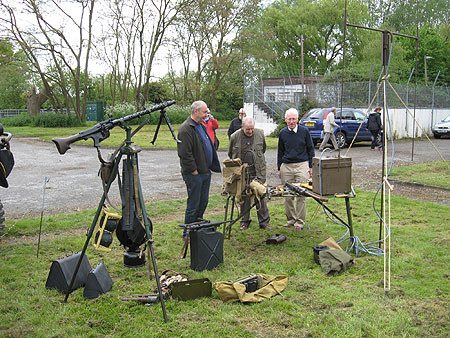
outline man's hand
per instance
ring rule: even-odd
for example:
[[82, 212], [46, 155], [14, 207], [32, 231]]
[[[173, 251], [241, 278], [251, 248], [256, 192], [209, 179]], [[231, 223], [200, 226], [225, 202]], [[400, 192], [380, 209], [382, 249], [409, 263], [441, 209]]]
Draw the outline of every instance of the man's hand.
[[281, 174], [279, 169], [278, 172], [278, 177], [281, 178]]
[[192, 175], [198, 175], [198, 170], [196, 170], [192, 172]]
[[311, 168], [309, 168], [310, 179], [311, 178], [312, 178], [313, 173], [313, 169]]

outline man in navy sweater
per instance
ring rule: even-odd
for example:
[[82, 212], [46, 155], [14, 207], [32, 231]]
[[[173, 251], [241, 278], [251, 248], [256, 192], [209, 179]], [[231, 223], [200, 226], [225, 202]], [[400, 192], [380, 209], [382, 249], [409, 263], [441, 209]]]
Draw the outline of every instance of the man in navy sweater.
[[[285, 112], [285, 119], [287, 126], [280, 131], [278, 145], [278, 150], [277, 163], [278, 173], [283, 185], [287, 182], [294, 183], [306, 183], [312, 176], [312, 159], [315, 154], [313, 143], [308, 128], [298, 125], [298, 110], [291, 108]], [[294, 226], [294, 231], [302, 231], [305, 223], [306, 213], [306, 200], [304, 196], [296, 197], [285, 197], [285, 210], [287, 221], [286, 227]]]

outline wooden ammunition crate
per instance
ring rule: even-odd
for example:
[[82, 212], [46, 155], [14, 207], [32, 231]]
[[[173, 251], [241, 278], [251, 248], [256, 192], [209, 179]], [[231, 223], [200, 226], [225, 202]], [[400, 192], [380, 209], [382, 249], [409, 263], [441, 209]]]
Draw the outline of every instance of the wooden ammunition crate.
[[[351, 170], [352, 162], [350, 157], [326, 158], [322, 157], [321, 161], [319, 157], [314, 157], [313, 160], [313, 183], [312, 181], [313, 192], [322, 195], [333, 195], [337, 193], [351, 193]], [[320, 191], [320, 187], [322, 187], [322, 192]]]

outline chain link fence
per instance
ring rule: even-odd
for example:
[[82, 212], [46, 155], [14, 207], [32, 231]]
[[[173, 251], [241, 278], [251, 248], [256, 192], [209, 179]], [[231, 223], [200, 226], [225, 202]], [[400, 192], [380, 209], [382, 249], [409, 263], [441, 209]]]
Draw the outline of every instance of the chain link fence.
[[246, 82], [244, 99], [246, 103], [253, 103], [269, 115], [282, 115], [287, 108], [293, 107], [301, 110], [306, 98], [316, 106], [321, 107], [341, 106], [341, 96], [343, 107], [367, 108], [373, 99], [372, 107], [383, 105], [385, 96], [388, 108], [403, 108], [405, 103], [410, 108], [416, 106], [416, 108], [427, 108], [434, 109], [450, 107], [450, 87], [446, 87], [391, 83], [394, 90], [386, 82], [386, 96], [381, 81], [351, 82], [328, 82], [317, 76], [309, 76], [302, 79], [297, 76], [279, 77], [275, 79], [260, 79]]

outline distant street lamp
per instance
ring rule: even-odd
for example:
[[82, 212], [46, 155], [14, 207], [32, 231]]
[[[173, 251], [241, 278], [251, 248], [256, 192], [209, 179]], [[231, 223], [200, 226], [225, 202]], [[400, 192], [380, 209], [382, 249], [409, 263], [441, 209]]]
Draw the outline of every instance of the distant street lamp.
[[427, 59], [432, 59], [432, 56], [424, 55], [424, 62], [425, 78], [425, 85], [428, 86], [427, 75]]

